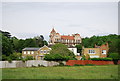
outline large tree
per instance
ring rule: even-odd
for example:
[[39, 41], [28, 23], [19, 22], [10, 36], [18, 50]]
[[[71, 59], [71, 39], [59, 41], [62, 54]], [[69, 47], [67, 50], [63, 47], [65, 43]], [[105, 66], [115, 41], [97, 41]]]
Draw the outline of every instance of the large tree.
[[[45, 57], [48, 57], [50, 59], [51, 57], [51, 60], [56, 60], [54, 59], [59, 60], [63, 60], [76, 59], [74, 53], [72, 51], [68, 50], [67, 46], [63, 44], [56, 44], [51, 47], [53, 49], [49, 52], [51, 53]], [[46, 61], [46, 58], [45, 59]]]

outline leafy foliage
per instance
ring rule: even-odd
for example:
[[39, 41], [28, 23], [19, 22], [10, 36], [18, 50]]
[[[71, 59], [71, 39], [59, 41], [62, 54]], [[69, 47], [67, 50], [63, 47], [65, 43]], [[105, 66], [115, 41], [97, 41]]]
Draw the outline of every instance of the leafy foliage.
[[113, 59], [114, 60], [120, 60], [120, 55], [117, 53], [110, 53], [108, 57]]
[[54, 44], [56, 45], [52, 46], [52, 50], [51, 50], [49, 55], [45, 55], [45, 58], [43, 59], [50, 61], [66, 61], [71, 59], [71, 60], [75, 59], [75, 57], [74, 53], [67, 49], [67, 46], [63, 44]]
[[54, 44], [56, 45], [52, 46], [52, 51], [51, 49], [50, 54], [59, 54], [63, 56], [70, 56], [70, 59], [75, 58], [75, 57], [74, 53], [67, 49], [67, 46], [63, 44]]
[[93, 36], [89, 38], [87, 37], [82, 39], [82, 43], [85, 48], [94, 48], [94, 46], [95, 44], [100, 46], [101, 45], [106, 43], [107, 41], [109, 45], [110, 50], [109, 48], [109, 53], [117, 53], [118, 51], [118, 44], [120, 47], [120, 39], [117, 37], [120, 37], [120, 35], [112, 34], [105, 36]]
[[7, 60], [7, 57], [10, 57], [10, 59], [14, 60], [18, 59], [17, 56], [18, 58], [17, 53], [21, 53], [23, 48], [28, 47], [42, 47], [43, 45], [47, 45], [47, 43], [44, 39], [43, 35], [38, 36], [33, 38], [22, 39], [18, 39], [14, 36], [15, 37], [11, 37], [11, 34], [9, 32], [5, 32], [0, 30], [0, 38], [3, 40], [0, 40], [0, 45], [2, 46], [2, 50], [0, 49], [2, 52], [3, 57], [2, 60]]
[[82, 46], [83, 45], [79, 44], [75, 46], [77, 49], [77, 53], [81, 53], [82, 51]]
[[112, 61], [114, 59], [110, 58], [91, 58], [91, 60], [98, 61]]
[[44, 60], [51, 61], [66, 61], [70, 59], [70, 57], [69, 56], [65, 56], [65, 57], [59, 54], [47, 54], [46, 56], [45, 54]]

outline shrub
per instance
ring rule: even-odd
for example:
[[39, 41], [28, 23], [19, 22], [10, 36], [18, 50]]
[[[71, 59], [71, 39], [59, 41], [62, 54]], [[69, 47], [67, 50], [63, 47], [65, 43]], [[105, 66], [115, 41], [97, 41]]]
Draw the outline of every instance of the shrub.
[[34, 60], [33, 56], [26, 56], [26, 60]]
[[7, 60], [7, 56], [6, 55], [2, 55], [2, 61], [3, 61]]
[[96, 64], [86, 64], [86, 66], [94, 66]]
[[82, 60], [86, 60], [85, 55], [83, 55], [81, 59]]
[[98, 61], [112, 61], [112, 58], [91, 58], [91, 60]]
[[72, 59], [68, 56], [63, 56], [59, 54], [46, 54], [44, 58], [44, 60], [51, 61], [66, 61]]
[[64, 66], [64, 63], [60, 62], [59, 65], [60, 66]]
[[28, 60], [23, 58], [22, 61], [23, 62], [27, 61]]
[[42, 65], [38, 64], [38, 67], [44, 67], [46, 66]]
[[32, 67], [37, 67], [33, 65], [32, 65]]
[[85, 65], [79, 64], [74, 64], [74, 66], [83, 66]]
[[114, 60], [120, 60], [120, 55], [117, 53], [110, 53], [108, 57], [113, 59]]
[[8, 62], [11, 63], [12, 63], [12, 59], [9, 57], [7, 57]]

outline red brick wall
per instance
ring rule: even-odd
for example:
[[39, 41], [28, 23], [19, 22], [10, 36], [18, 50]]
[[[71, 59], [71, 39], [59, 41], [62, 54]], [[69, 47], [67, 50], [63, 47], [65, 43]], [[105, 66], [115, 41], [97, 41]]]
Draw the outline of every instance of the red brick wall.
[[[86, 60], [68, 60], [66, 63], [66, 65], [74, 66], [72, 65], [77, 64], [82, 64], [80, 65], [90, 64], [101, 65], [105, 65], [114, 64], [114, 62], [112, 61], [98, 61]], [[120, 61], [119, 62], [120, 64]]]

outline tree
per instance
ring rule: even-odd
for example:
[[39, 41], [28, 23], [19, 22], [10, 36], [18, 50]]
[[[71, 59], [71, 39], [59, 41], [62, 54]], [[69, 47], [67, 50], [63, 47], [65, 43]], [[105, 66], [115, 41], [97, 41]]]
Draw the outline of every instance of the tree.
[[36, 42], [37, 46], [40, 47], [44, 46], [45, 45], [44, 42], [45, 44], [44, 40], [45, 42], [43, 35], [39, 35], [41, 36], [37, 36], [33, 38], [37, 41]]
[[49, 55], [45, 55], [45, 58], [43, 59], [50, 61], [64, 61], [62, 60], [66, 61], [72, 59], [70, 60], [76, 59], [74, 53], [67, 49], [67, 46], [63, 44], [56, 44], [50, 48], [52, 48], [52, 50], [51, 50]]
[[70, 59], [75, 59], [75, 57], [74, 53], [69, 50], [68, 49], [66, 45], [62, 44], [58, 43], [60, 44], [56, 44], [51, 47], [52, 49], [50, 52], [50, 54], [59, 54], [63, 56], [70, 56]]
[[13, 47], [10, 39], [3, 35], [2, 36], [2, 54], [6, 55], [7, 56], [8, 56], [13, 53]]
[[77, 49], [77, 53], [81, 53], [82, 51], [82, 45], [80, 44], [75, 46]]

